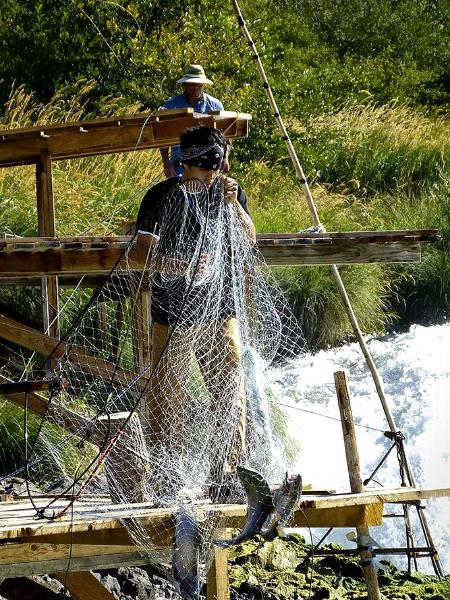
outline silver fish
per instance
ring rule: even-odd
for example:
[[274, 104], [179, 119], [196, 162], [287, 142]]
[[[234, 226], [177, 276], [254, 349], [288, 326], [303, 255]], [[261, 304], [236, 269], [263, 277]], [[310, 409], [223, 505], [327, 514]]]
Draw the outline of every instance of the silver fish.
[[172, 576], [179, 594], [186, 600], [199, 600], [200, 594], [200, 582], [198, 576], [198, 570], [200, 551], [200, 535], [197, 524], [193, 516], [189, 515], [182, 505], [178, 511], [173, 542], [172, 561]]
[[279, 489], [274, 492], [273, 497], [273, 501], [275, 509], [268, 522], [262, 531], [262, 536], [267, 540], [271, 541], [278, 535], [283, 538], [284, 534], [283, 529], [291, 519], [296, 505], [301, 497], [302, 491], [302, 478], [299, 474], [289, 478], [287, 472], [284, 481]]
[[232, 546], [254, 538], [261, 530], [268, 517], [274, 510], [274, 505], [272, 499], [272, 494], [268, 484], [260, 474], [252, 470], [241, 467], [237, 467], [237, 473], [244, 487], [247, 494], [248, 511], [246, 524], [240, 534], [235, 538], [228, 540], [220, 540], [215, 542], [218, 546], [225, 547]]

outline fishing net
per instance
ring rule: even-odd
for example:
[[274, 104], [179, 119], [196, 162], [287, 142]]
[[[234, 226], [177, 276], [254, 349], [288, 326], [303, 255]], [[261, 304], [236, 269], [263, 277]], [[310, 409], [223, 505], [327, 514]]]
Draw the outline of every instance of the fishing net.
[[[245, 494], [236, 471], [238, 465], [256, 471], [270, 484], [280, 482], [289, 466], [282, 410], [271, 402], [265, 386], [265, 376], [270, 366], [297, 356], [303, 346], [299, 331], [283, 297], [254, 246], [241, 213], [233, 203], [225, 201], [221, 176], [208, 187], [198, 179], [174, 184], [158, 207], [151, 234], [136, 234], [103, 285], [88, 298], [80, 291], [78, 301], [82, 307], [56, 350], [45, 360], [55, 382], [44, 417], [28, 437], [25, 479], [40, 490], [55, 491], [55, 499], [67, 498], [67, 505], [87, 494], [108, 494], [115, 503], [147, 502], [156, 508], [178, 508], [177, 530], [186, 534], [200, 556], [198, 580], [203, 580], [211, 560], [212, 541], [220, 524], [215, 505], [245, 500]], [[163, 534], [140, 523], [137, 519], [126, 519], [126, 524], [139, 550], [153, 563], [170, 565], [171, 556], [161, 559], [160, 547], [169, 545], [174, 526]], [[173, 551], [172, 571], [183, 572], [182, 561], [186, 559], [181, 532]], [[41, 516], [54, 517], [54, 500], [40, 508]]]

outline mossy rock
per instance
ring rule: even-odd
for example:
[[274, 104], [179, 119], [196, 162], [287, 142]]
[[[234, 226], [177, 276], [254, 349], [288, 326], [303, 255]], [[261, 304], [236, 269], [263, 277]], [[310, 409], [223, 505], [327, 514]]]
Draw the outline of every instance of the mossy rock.
[[[367, 600], [367, 589], [358, 557], [331, 555], [312, 558], [307, 557], [312, 549], [299, 537], [290, 536], [286, 539], [278, 539], [271, 543], [249, 542], [230, 550], [230, 578], [232, 589], [236, 591], [240, 600], [253, 600], [262, 596], [268, 600], [319, 600], [327, 598], [334, 600]], [[419, 573], [407, 573], [400, 570], [392, 563], [384, 559], [378, 572], [378, 578], [382, 600], [450, 600], [450, 576], [442, 579]]]

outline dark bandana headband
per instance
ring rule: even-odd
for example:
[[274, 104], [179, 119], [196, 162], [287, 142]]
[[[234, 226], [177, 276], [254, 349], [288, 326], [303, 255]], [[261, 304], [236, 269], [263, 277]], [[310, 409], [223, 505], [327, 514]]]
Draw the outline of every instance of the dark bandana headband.
[[223, 161], [224, 151], [217, 143], [207, 146], [193, 146], [183, 151], [180, 157], [180, 162], [207, 170], [219, 170]]

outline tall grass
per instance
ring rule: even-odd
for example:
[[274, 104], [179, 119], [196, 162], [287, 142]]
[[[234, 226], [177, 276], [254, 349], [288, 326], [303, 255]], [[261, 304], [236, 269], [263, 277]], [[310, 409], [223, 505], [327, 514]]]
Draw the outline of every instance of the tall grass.
[[405, 106], [398, 106], [394, 103], [386, 106], [358, 106], [345, 108], [336, 113], [315, 118], [304, 127], [294, 120], [290, 123], [297, 136], [297, 142], [306, 162], [305, 166], [310, 173], [318, 174], [319, 180], [359, 195], [370, 195], [384, 191], [414, 195], [433, 188], [449, 178], [450, 140], [450, 127], [447, 119], [440, 117], [430, 118]]
[[[144, 190], [161, 176], [161, 163], [158, 150], [143, 150], [139, 151], [53, 162], [53, 186], [57, 235], [103, 235], [120, 233], [123, 224], [135, 218]], [[32, 94], [20, 87], [11, 93], [0, 126], [5, 129], [55, 123], [72, 122], [86, 118], [85, 105], [94, 84], [90, 82], [81, 83], [69, 102], [66, 98], [64, 89], [57, 93], [50, 103], [44, 105], [35, 102]], [[0, 201], [2, 209], [0, 232], [16, 235], [37, 235], [35, 168], [30, 166], [0, 169]], [[102, 116], [136, 112], [137, 106], [122, 107], [119, 99], [104, 102]]]
[[[415, 283], [428, 300], [423, 307], [423, 318], [430, 309], [434, 319], [448, 311], [449, 249], [449, 170], [450, 140], [448, 123], [442, 118], [433, 119], [403, 106], [391, 104], [386, 106], [350, 106], [337, 112], [312, 119], [306, 128], [292, 118], [290, 125], [295, 134], [300, 159], [308, 174], [319, 214], [328, 231], [439, 228], [444, 241], [424, 251], [425, 258], [422, 264], [391, 267], [379, 265], [350, 265], [341, 270], [363, 331], [381, 333], [386, 331], [396, 319], [391, 308], [399, 309], [412, 294]], [[161, 177], [161, 165], [158, 151], [150, 150], [55, 162], [53, 166], [57, 235], [119, 234], [125, 223], [135, 218], [144, 189]], [[309, 209], [291, 168], [282, 162], [271, 164], [262, 159], [247, 165], [232, 165], [249, 197], [251, 213], [259, 232], [294, 232], [312, 225]], [[293, 269], [277, 269], [275, 273], [288, 294], [304, 328], [306, 336], [314, 347], [340, 342], [350, 335], [349, 323], [327, 267], [305, 267]], [[1, 231], [17, 235], [31, 235], [37, 232], [34, 168], [26, 166], [0, 170]], [[85, 117], [85, 100], [93, 84], [84, 81], [68, 103], [62, 91], [47, 105], [40, 105], [21, 87], [11, 94], [3, 119], [2, 127], [30, 126], [38, 123], [74, 121]], [[104, 103], [104, 112], [134, 112], [138, 107], [123, 108], [119, 99]]]

